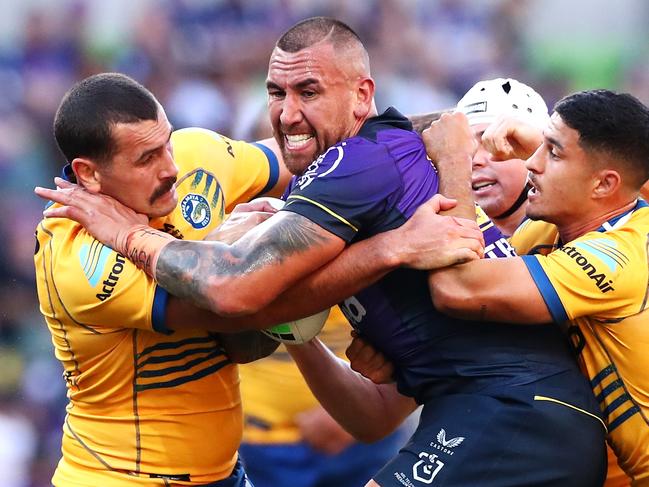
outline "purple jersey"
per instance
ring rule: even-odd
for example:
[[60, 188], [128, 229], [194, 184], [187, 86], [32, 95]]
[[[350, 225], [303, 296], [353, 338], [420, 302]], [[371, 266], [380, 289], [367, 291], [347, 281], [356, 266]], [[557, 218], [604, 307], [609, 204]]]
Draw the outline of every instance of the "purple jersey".
[[[343, 303], [341, 307], [351, 324], [370, 342], [395, 364], [397, 384], [401, 393], [414, 397], [420, 404], [437, 395], [451, 393], [516, 394], [516, 386], [530, 384], [567, 370], [578, 373], [576, 365], [558, 329], [553, 326], [510, 326], [453, 319], [438, 312], [433, 306], [429, 293], [426, 272], [404, 269], [398, 269]], [[302, 176], [294, 181], [284, 209], [300, 214], [349, 243], [401, 226], [425, 201], [438, 192], [438, 179], [434, 166], [427, 157], [422, 139], [414, 132], [408, 120], [392, 108], [364, 124], [358, 135], [335, 145], [311, 164]], [[510, 247], [490, 221], [479, 220], [491, 257], [510, 256]], [[564, 396], [565, 400], [591, 408], [578, 398]], [[583, 387], [575, 385], [574, 389], [583, 391]]]

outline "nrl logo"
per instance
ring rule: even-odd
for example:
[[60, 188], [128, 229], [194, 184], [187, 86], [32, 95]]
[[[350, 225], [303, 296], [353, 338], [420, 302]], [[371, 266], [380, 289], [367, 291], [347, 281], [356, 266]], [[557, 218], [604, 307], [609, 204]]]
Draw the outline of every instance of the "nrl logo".
[[430, 446], [449, 455], [453, 455], [454, 453], [452, 449], [460, 445], [465, 439], [465, 437], [457, 437], [446, 439], [446, 432], [443, 427], [437, 435], [437, 443], [433, 442], [430, 443]]

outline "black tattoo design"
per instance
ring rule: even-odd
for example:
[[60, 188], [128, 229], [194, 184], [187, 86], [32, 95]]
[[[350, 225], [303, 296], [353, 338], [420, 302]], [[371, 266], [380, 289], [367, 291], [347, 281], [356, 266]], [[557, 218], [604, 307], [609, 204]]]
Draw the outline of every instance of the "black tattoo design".
[[287, 215], [279, 222], [267, 228], [264, 233], [245, 237], [230, 246], [217, 242], [176, 241], [165, 246], [159, 256], [156, 267], [156, 279], [161, 286], [175, 296], [188, 299], [198, 306], [210, 309], [209, 289], [208, 285], [211, 279], [232, 276], [243, 276], [268, 266], [275, 266], [282, 263], [288, 257], [324, 244], [327, 239], [322, 233], [321, 227], [302, 216], [292, 213]]

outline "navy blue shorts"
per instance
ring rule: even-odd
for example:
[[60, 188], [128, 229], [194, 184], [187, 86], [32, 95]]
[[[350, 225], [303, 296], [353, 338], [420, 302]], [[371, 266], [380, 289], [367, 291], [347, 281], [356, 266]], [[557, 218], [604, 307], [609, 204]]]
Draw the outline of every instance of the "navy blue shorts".
[[422, 411], [418, 428], [405, 446], [373, 479], [383, 487], [419, 487], [423, 486], [468, 487], [519, 487], [523, 486], [572, 487], [593, 487], [603, 485], [606, 475], [605, 429], [600, 419], [563, 404], [549, 400], [533, 399], [523, 401], [482, 396], [457, 394], [428, 401]]

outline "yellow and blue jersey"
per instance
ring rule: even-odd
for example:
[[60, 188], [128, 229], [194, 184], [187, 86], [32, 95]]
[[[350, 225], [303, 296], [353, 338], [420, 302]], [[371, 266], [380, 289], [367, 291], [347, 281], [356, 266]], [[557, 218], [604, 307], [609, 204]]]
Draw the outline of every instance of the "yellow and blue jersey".
[[[38, 224], [35, 263], [40, 307], [51, 333], [56, 356], [63, 365], [69, 400], [63, 432], [62, 457], [53, 479], [55, 486], [101, 486], [176, 485], [202, 485], [228, 477], [235, 466], [242, 430], [242, 419], [238, 370], [227, 358], [214, 335], [202, 330], [171, 331], [165, 325], [166, 292], [124, 257], [94, 239], [77, 223], [67, 219], [45, 219]], [[278, 175], [278, 161], [267, 148], [228, 139], [210, 131], [199, 129], [183, 129], [172, 134], [175, 161], [179, 168], [177, 187], [179, 203], [170, 215], [150, 221], [151, 226], [167, 231], [178, 238], [201, 239], [218, 225], [235, 204], [246, 201], [274, 186]]]
[[606, 222], [601, 227], [557, 248], [548, 255], [530, 255], [523, 258], [555, 321], [567, 324], [569, 335], [602, 409], [608, 428], [609, 439], [622, 467], [637, 482], [649, 482], [649, 384], [646, 371], [649, 367], [649, 316], [647, 295], [649, 290], [649, 206], [640, 199], [635, 208]]

